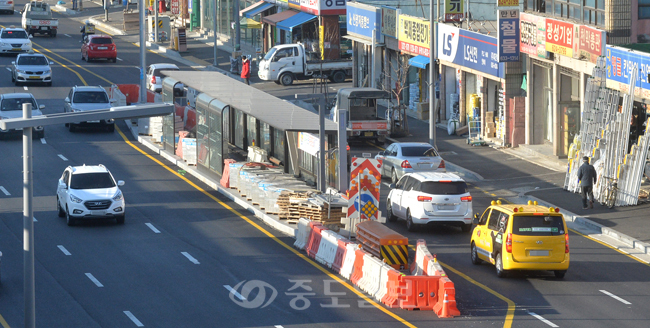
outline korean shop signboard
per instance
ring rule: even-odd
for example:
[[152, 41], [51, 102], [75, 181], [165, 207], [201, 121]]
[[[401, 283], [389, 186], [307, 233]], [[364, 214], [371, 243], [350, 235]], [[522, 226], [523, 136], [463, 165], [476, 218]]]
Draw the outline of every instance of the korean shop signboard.
[[464, 16], [464, 0], [445, 0], [444, 5], [444, 15], [443, 22], [457, 22], [461, 20]]
[[504, 78], [504, 63], [499, 63], [498, 54], [497, 38], [490, 36], [457, 28], [451, 25], [443, 24], [438, 24], [438, 58], [442, 61], [446, 61], [497, 77]]
[[519, 9], [510, 9], [506, 10], [497, 10], [498, 22], [498, 54], [499, 62], [518, 62], [520, 57], [520, 34], [519, 13]]
[[574, 58], [584, 59], [595, 64], [599, 56], [604, 56], [606, 46], [605, 42], [606, 38], [606, 32], [598, 29], [582, 25], [580, 25], [575, 28], [574, 36], [575, 36]]
[[[347, 26], [347, 32], [361, 36], [362, 36], [372, 41], [372, 31], [377, 30], [380, 19], [379, 14], [380, 16], [379, 8], [362, 4], [351, 2], [347, 4]], [[381, 36], [376, 32], [376, 39], [379, 40]]]
[[398, 45], [401, 52], [407, 53], [413, 55], [421, 55], [429, 58], [430, 42], [430, 22], [421, 18], [400, 14], [398, 22], [399, 35], [398, 36]]
[[381, 33], [386, 36], [389, 36], [394, 38], [398, 38], [397, 21], [398, 21], [399, 9], [394, 8], [386, 6], [381, 6]]
[[624, 92], [629, 92], [629, 85], [632, 71], [635, 65], [638, 68], [635, 92], [635, 96], [645, 98], [650, 98], [650, 83], [648, 80], [648, 75], [650, 72], [650, 55], [643, 53], [635, 52], [628, 49], [606, 45], [606, 87]]
[[520, 52], [528, 54], [534, 57], [548, 59], [548, 52], [546, 49], [546, 18], [526, 13], [520, 13]]
[[346, 0], [300, 0], [300, 10], [307, 13], [315, 15], [346, 15]]
[[574, 37], [574, 24], [549, 18], [546, 18], [546, 50], [558, 54], [569, 57], [573, 57]]
[[498, 7], [518, 7], [519, 5], [519, 0], [498, 0], [497, 3]]

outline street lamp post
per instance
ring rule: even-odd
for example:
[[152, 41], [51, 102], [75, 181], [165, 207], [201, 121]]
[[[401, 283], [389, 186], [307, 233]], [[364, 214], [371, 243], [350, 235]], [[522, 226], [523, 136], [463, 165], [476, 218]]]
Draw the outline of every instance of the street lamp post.
[[146, 70], [146, 46], [145, 29], [146, 25], [145, 14], [145, 0], [139, 0], [138, 3], [139, 10], [140, 30], [139, 40], [140, 42], [140, 102], [146, 102], [146, 83], [145, 78]]

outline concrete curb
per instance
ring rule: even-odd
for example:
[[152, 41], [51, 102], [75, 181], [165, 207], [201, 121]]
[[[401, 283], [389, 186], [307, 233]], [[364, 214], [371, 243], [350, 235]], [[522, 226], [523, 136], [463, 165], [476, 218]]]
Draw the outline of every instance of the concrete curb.
[[[638, 240], [592, 221], [586, 218], [560, 208], [560, 211], [564, 216], [567, 221], [579, 225], [620, 242], [641, 253], [641, 254], [650, 255], [650, 244]], [[557, 206], [533, 196], [525, 195], [522, 197], [518, 197], [517, 202], [521, 202], [520, 198], [524, 198], [526, 203], [529, 200], [536, 201], [541, 205], [552, 207], [557, 207]]]
[[146, 137], [140, 136], [137, 131], [137, 127], [133, 127], [128, 120], [125, 122], [129, 127], [133, 136], [137, 139], [139, 143], [145, 146], [175, 165], [181, 168], [207, 185], [233, 201], [237, 204], [250, 212], [262, 221], [274, 229], [295, 239], [297, 232], [297, 228], [292, 227], [265, 213], [246, 201], [239, 198], [229, 189], [223, 188], [220, 183], [204, 175], [197, 170], [195, 166], [189, 166], [181, 159], [175, 156], [169, 154], [163, 151], [154, 144]]
[[127, 35], [125, 31], [116, 28], [108, 24], [103, 23], [105, 22], [99, 21], [104, 18], [102, 14], [98, 16], [94, 16], [89, 18], [89, 21], [100, 29], [111, 33], [115, 35]]
[[57, 5], [54, 6], [53, 10], [59, 13], [61, 13], [69, 15], [76, 15], [80, 13], [79, 11], [73, 10], [57, 4]]

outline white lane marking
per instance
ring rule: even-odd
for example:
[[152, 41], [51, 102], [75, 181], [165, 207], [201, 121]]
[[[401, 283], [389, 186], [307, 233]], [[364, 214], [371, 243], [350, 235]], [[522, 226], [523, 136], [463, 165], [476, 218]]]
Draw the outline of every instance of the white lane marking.
[[40, 139], [42, 144], [46, 144], [47, 143], [45, 139], [46, 138], [42, 138]]
[[5, 68], [9, 71], [11, 71], [11, 68], [7, 67]]
[[232, 286], [227, 285], [223, 285], [224, 289], [225, 288], [231, 293], [241, 300], [246, 300], [246, 298], [244, 297], [231, 287]]
[[97, 287], [105, 287], [90, 273], [85, 273], [85, 274], [91, 281], [97, 285]]
[[154, 227], [151, 223], [144, 223], [155, 233], [160, 233], [160, 231]]
[[10, 193], [2, 186], [0, 186], [0, 191], [2, 191], [6, 196], [10, 196]]
[[33, 222], [38, 222], [36, 218], [34, 216], [33, 218]]
[[560, 327], [539, 315], [533, 312], [528, 312], [530, 315], [540, 320], [548, 325], [552, 327]]
[[181, 253], [193, 263], [196, 264], [200, 264], [200, 262], [189, 254], [190, 253], [184, 252]]
[[68, 159], [61, 154], [58, 154], [58, 158], [59, 157], [64, 161], [68, 161]]
[[118, 57], [115, 58], [119, 61], [123, 61], [124, 60]]
[[68, 34], [64, 34], [65, 36], [70, 38], [72, 37]]
[[63, 245], [59, 245], [57, 246], [65, 255], [70, 256], [71, 254]]
[[128, 318], [132, 320], [137, 327], [144, 327], [144, 325], [129, 311], [123, 311], [123, 312]]
[[624, 299], [621, 298], [605, 290], [598, 290], [601, 292], [623, 303], [627, 305], [631, 305], [632, 303], [629, 302]]
[[274, 328], [285, 328], [283, 326], [279, 325], [275, 325]]
[[28, 88], [27, 86], [23, 86], [24, 90], [26, 90], [27, 92]]

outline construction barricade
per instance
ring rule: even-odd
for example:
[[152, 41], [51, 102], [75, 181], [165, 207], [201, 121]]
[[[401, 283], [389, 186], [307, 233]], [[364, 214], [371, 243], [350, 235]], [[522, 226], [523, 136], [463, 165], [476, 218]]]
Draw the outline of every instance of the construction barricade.
[[347, 251], [347, 245], [351, 243], [348, 240], [344, 239], [339, 239], [338, 242], [337, 248], [334, 260], [331, 267], [333, 271], [340, 274]]
[[340, 270], [340, 275], [349, 280], [350, 280], [352, 273], [354, 269], [354, 265], [356, 258], [356, 251], [360, 245], [352, 243], [346, 245], [346, 250], [344, 258], [343, 263]]
[[319, 248], [322, 236], [321, 233], [323, 230], [327, 230], [327, 228], [323, 227], [321, 223], [315, 222], [310, 222], [311, 231], [306, 248], [306, 251], [309, 257], [315, 258]]
[[387, 227], [377, 221], [365, 221], [357, 224], [357, 238], [362, 245], [364, 250], [378, 258], [382, 259], [389, 265], [398, 270], [402, 270], [408, 268], [408, 239]]
[[363, 274], [356, 284], [362, 290], [374, 297], [379, 289], [380, 275], [381, 273], [382, 261], [376, 257], [369, 254], [365, 254], [363, 259], [363, 263], [362, 270]]
[[304, 218], [300, 218], [298, 224], [298, 228], [296, 234], [296, 240], [293, 246], [303, 251], [307, 245], [311, 232], [310, 220]]
[[356, 249], [354, 253], [355, 253], [355, 257], [354, 262], [353, 269], [352, 273], [350, 277], [350, 280], [353, 284], [358, 286], [359, 280], [363, 279], [363, 270], [364, 258], [367, 253], [365, 252], [361, 249]]
[[329, 230], [326, 230], [321, 232], [321, 241], [317, 254], [316, 252], [315, 260], [325, 265], [329, 268], [332, 268], [333, 262], [334, 262], [337, 250], [338, 250], [339, 240], [344, 239], [343, 237], [334, 232]]

